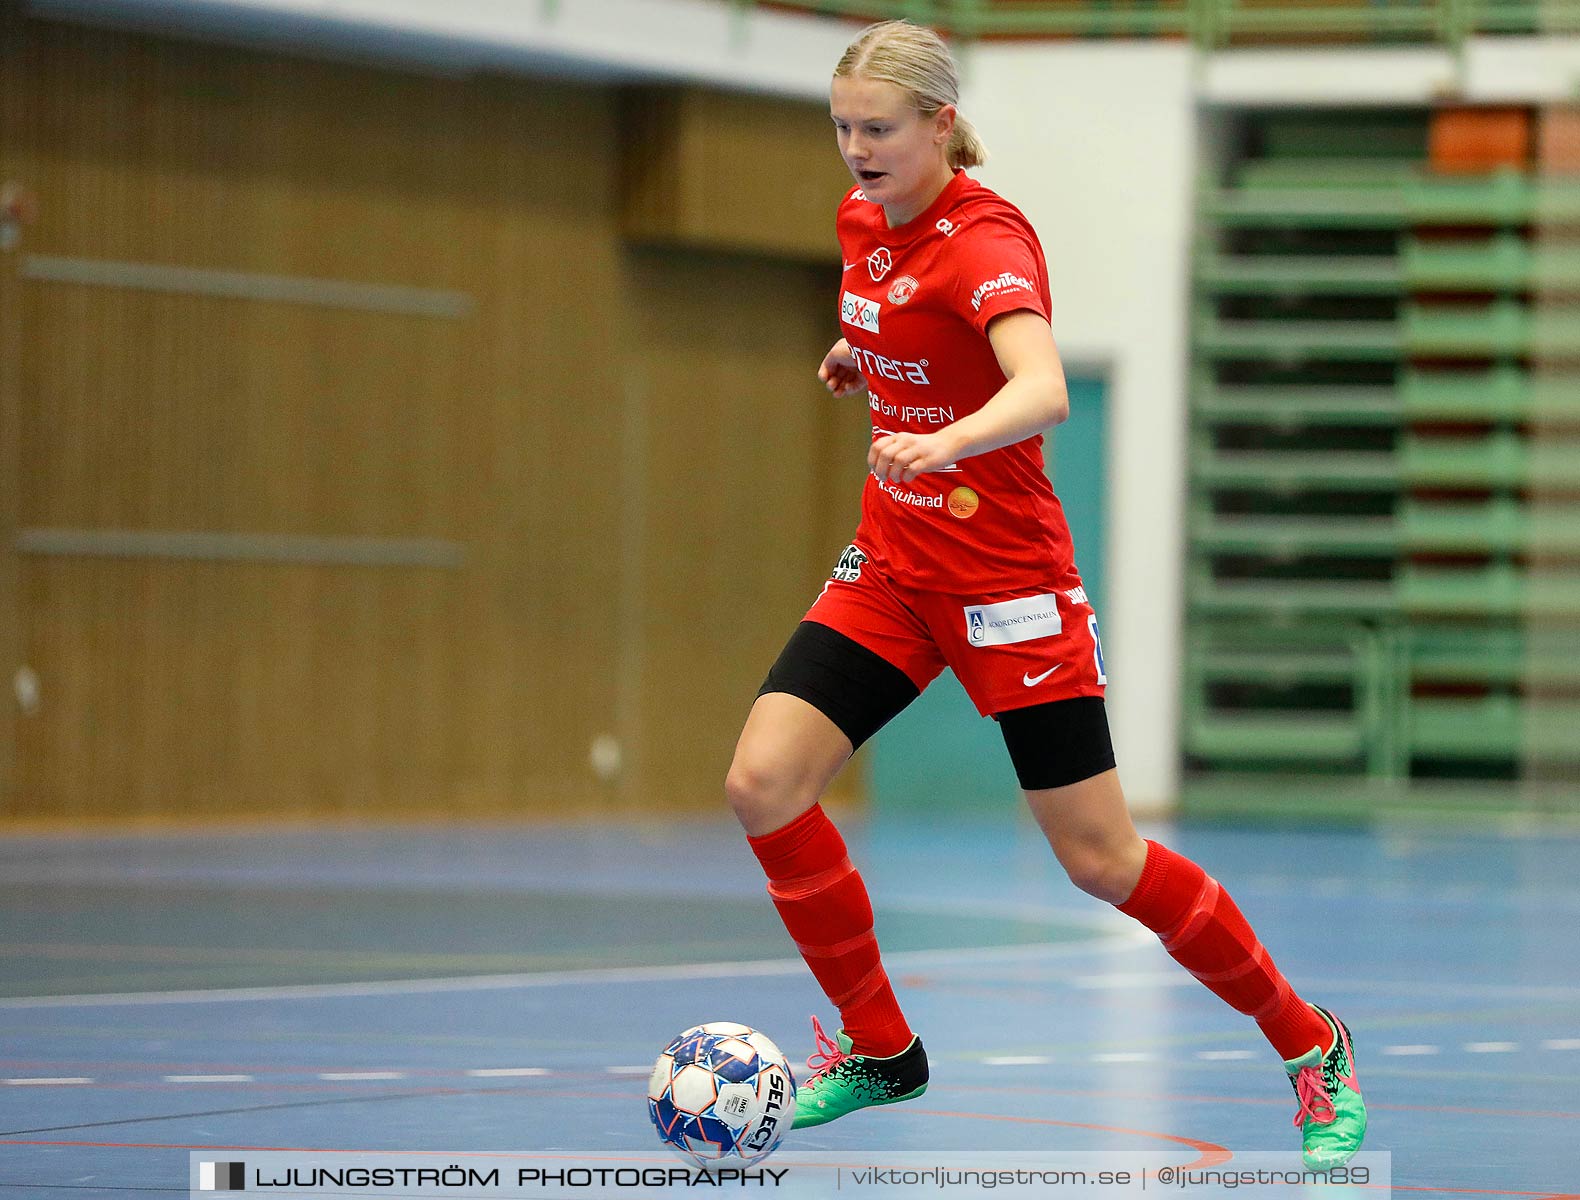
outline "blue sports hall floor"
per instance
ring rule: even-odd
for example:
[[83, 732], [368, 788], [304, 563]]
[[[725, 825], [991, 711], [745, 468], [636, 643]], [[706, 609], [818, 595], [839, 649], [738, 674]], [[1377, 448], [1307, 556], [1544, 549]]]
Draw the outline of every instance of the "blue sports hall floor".
[[[701, 821], [621, 831], [596, 826], [343, 829], [121, 836], [10, 836], [0, 855], [0, 1195], [43, 1197], [186, 1193], [189, 1150], [229, 1162], [251, 1149], [591, 1153], [633, 1161], [660, 1151], [645, 1111], [645, 1082], [655, 1055], [678, 1030], [705, 1020], [745, 1021], [777, 1039], [798, 1068], [812, 1048], [809, 1013], [838, 1024], [777, 923], [755, 863], [731, 824]], [[955, 826], [930, 813], [908, 821], [846, 822], [847, 839], [866, 876], [900, 998], [930, 1051], [934, 1084], [923, 1098], [793, 1134], [784, 1148], [857, 1154], [908, 1150], [1136, 1152], [1202, 1146], [1240, 1155], [1295, 1147], [1293, 1092], [1257, 1029], [1176, 968], [1149, 934], [1070, 887], [1027, 822], [1015, 816]], [[1393, 1191], [1414, 1198], [1580, 1195], [1580, 834], [1569, 830], [1443, 831], [1423, 823], [1323, 831], [1153, 824], [1144, 830], [1196, 858], [1232, 892], [1297, 988], [1341, 1014], [1352, 1029], [1372, 1121], [1366, 1149], [1391, 1152]]]

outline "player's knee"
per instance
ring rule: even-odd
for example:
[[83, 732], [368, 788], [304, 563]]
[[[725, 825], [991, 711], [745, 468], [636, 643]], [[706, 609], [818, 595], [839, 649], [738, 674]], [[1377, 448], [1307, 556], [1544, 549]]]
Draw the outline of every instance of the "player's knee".
[[796, 788], [794, 779], [789, 772], [769, 765], [759, 759], [738, 752], [727, 773], [724, 788], [727, 801], [737, 817], [749, 829], [760, 826], [774, 815], [792, 805]]
[[724, 790], [726, 800], [737, 816], [742, 818], [754, 811], [770, 784], [763, 774], [737, 756], [730, 766], [725, 779]]
[[1126, 853], [1123, 847], [1099, 843], [1073, 843], [1055, 847], [1056, 854], [1072, 883], [1083, 892], [1112, 904], [1121, 904], [1133, 892], [1139, 873], [1132, 854]]

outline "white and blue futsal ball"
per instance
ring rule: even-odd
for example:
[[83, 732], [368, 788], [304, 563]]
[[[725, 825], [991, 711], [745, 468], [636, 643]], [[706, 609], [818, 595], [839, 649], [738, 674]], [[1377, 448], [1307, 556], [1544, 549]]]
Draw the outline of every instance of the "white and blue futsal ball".
[[660, 1054], [649, 1080], [648, 1101], [649, 1116], [664, 1143], [703, 1167], [712, 1164], [739, 1166], [761, 1161], [779, 1145], [793, 1122], [795, 1081], [785, 1056], [769, 1037], [747, 1026], [731, 1022], [711, 1022], [682, 1031]]

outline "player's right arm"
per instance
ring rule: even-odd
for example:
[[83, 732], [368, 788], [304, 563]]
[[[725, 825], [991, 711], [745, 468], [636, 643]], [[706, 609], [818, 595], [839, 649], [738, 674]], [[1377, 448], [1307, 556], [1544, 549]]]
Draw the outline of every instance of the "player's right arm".
[[866, 389], [866, 381], [859, 371], [857, 362], [846, 339], [840, 338], [828, 352], [818, 370], [818, 376], [833, 395], [841, 397]]

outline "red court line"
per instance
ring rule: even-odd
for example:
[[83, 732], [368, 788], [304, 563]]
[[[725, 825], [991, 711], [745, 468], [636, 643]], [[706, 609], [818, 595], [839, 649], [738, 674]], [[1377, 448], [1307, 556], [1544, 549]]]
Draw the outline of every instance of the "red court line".
[[1230, 1161], [1233, 1156], [1227, 1148], [1217, 1144], [1180, 1135], [1103, 1125], [1071, 1122], [1047, 1118], [1026, 1117], [941, 1110], [909, 1109], [915, 1115], [934, 1115], [960, 1119], [972, 1119], [1013, 1123], [1024, 1123], [1108, 1132], [1169, 1141], [1192, 1148], [1202, 1154], [1203, 1158], [1183, 1165], [1181, 1169], [1215, 1166]]
[[[1182, 1103], [1211, 1103], [1285, 1108], [1289, 1101], [1279, 1098], [1217, 1095], [1187, 1095], [1099, 1089], [1067, 1089], [1033, 1086], [950, 1084], [952, 1091], [1008, 1095], [1037, 1095], [1140, 1100]], [[258, 1078], [251, 1081], [183, 1083], [179, 1084], [158, 1080], [113, 1079], [72, 1086], [80, 1090], [190, 1090], [227, 1087], [255, 1090], [345, 1090], [358, 1081], [289, 1081]], [[1392, 1104], [1368, 1101], [1368, 1108], [1374, 1111], [1403, 1112], [1533, 1119], [1580, 1120], [1580, 1112], [1553, 1110], [1521, 1110], [1484, 1107]], [[464, 1075], [466, 1068], [397, 1068], [412, 1081], [433, 1080]], [[330, 1068], [251, 1068], [234, 1064], [231, 1073], [249, 1073], [260, 1076], [288, 1076], [294, 1074], [318, 1074]], [[541, 1080], [567, 1079], [618, 1082], [621, 1077], [589, 1071], [551, 1069]], [[97, 1065], [87, 1060], [56, 1060], [27, 1064], [33, 1069], [64, 1069], [69, 1065], [91, 1070]], [[105, 1069], [136, 1070], [136, 1066], [102, 1064]], [[173, 1068], [192, 1070], [195, 1064], [167, 1064]], [[381, 1069], [366, 1067], [340, 1067], [345, 1071]], [[1579, 1192], [1563, 1200], [1580, 1200]], [[399, 1079], [366, 1082], [399, 1083]], [[216, 1070], [220, 1064], [202, 1064]]]

